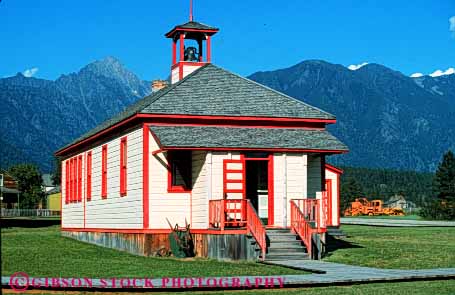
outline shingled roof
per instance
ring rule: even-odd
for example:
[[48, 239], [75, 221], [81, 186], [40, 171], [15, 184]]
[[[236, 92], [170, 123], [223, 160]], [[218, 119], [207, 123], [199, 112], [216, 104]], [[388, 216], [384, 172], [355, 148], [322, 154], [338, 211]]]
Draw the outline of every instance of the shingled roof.
[[334, 116], [317, 108], [260, 84], [225, 70], [212, 64], [208, 64], [198, 69], [178, 82], [136, 102], [122, 112], [91, 130], [68, 145], [66, 147], [83, 140], [135, 114], [171, 114], [188, 115], [223, 116], [273, 117], [281, 118], [318, 119], [335, 119]]
[[344, 152], [348, 151], [347, 146], [325, 130], [311, 130], [299, 128], [255, 128], [196, 126], [155, 126], [151, 125], [150, 129], [156, 136], [159, 140], [160, 144], [163, 149], [170, 148], [226, 148], [249, 149], [287, 149], [310, 150], [318, 150]]
[[168, 36], [172, 33], [180, 29], [181, 30], [189, 29], [193, 30], [208, 31], [218, 31], [219, 29], [215, 27], [210, 26], [202, 23], [193, 21], [189, 21], [189, 22], [175, 26], [172, 30], [165, 34], [165, 36]]

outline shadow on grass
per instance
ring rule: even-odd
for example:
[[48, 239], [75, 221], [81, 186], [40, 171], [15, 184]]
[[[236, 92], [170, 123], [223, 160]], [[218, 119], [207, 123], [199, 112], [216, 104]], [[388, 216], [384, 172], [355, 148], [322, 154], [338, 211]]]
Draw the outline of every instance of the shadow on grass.
[[56, 225], [60, 225], [61, 222], [59, 218], [58, 219], [54, 218], [2, 218], [1, 221], [1, 228], [9, 228], [16, 227], [27, 228], [31, 228], [48, 227]]
[[324, 256], [324, 257], [328, 257], [338, 250], [343, 249], [360, 248], [364, 248], [364, 247], [354, 243], [352, 243], [340, 238], [335, 238], [331, 235], [327, 235], [326, 240], [326, 252]]

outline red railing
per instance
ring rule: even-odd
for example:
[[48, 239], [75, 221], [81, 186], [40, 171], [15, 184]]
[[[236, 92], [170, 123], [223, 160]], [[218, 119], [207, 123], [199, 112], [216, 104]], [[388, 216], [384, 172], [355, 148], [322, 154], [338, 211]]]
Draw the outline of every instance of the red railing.
[[[312, 234], [316, 231], [311, 225], [309, 220], [306, 219], [311, 216], [306, 216], [298, 206], [296, 201], [306, 201], [304, 200], [291, 200], [290, 210], [291, 218], [291, 228], [301, 239], [304, 243], [307, 249], [309, 255], [311, 258], [312, 250]], [[306, 202], [298, 202], [301, 203], [306, 204]]]
[[247, 226], [248, 230], [253, 236], [261, 249], [262, 253], [262, 260], [264, 260], [265, 259], [267, 243], [266, 245], [266, 233], [265, 228], [263, 224], [256, 211], [249, 200], [247, 200], [246, 206], [247, 212]]
[[221, 200], [213, 200], [209, 201], [209, 226], [215, 228], [222, 230], [242, 227], [246, 227], [249, 233], [254, 237], [262, 252], [262, 259], [265, 259], [266, 247], [266, 237], [265, 228], [257, 214], [257, 212], [251, 204], [249, 200], [245, 199], [223, 199]]
[[322, 233], [326, 232], [327, 204], [327, 196], [324, 191], [320, 199], [295, 199], [291, 200], [291, 228], [302, 240], [307, 248], [308, 253], [311, 258], [312, 244], [312, 233]]

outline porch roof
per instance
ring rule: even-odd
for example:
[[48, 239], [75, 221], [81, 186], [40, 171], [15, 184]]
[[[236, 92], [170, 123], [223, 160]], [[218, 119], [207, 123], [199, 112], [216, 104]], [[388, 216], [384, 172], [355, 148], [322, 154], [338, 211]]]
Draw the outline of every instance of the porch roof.
[[149, 127], [159, 144], [161, 149], [174, 149], [178, 148], [199, 149], [249, 149], [302, 150], [339, 153], [348, 152], [347, 146], [340, 141], [326, 130], [313, 130], [298, 128], [256, 128], [234, 127], [191, 126], [159, 126], [153, 125]]

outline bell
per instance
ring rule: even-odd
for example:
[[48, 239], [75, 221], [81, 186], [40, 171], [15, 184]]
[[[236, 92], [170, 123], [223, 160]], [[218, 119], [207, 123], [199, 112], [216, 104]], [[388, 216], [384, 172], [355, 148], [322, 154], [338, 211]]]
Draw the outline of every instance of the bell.
[[195, 47], [189, 47], [185, 49], [184, 54], [184, 61], [198, 61], [197, 55], [197, 51]]

